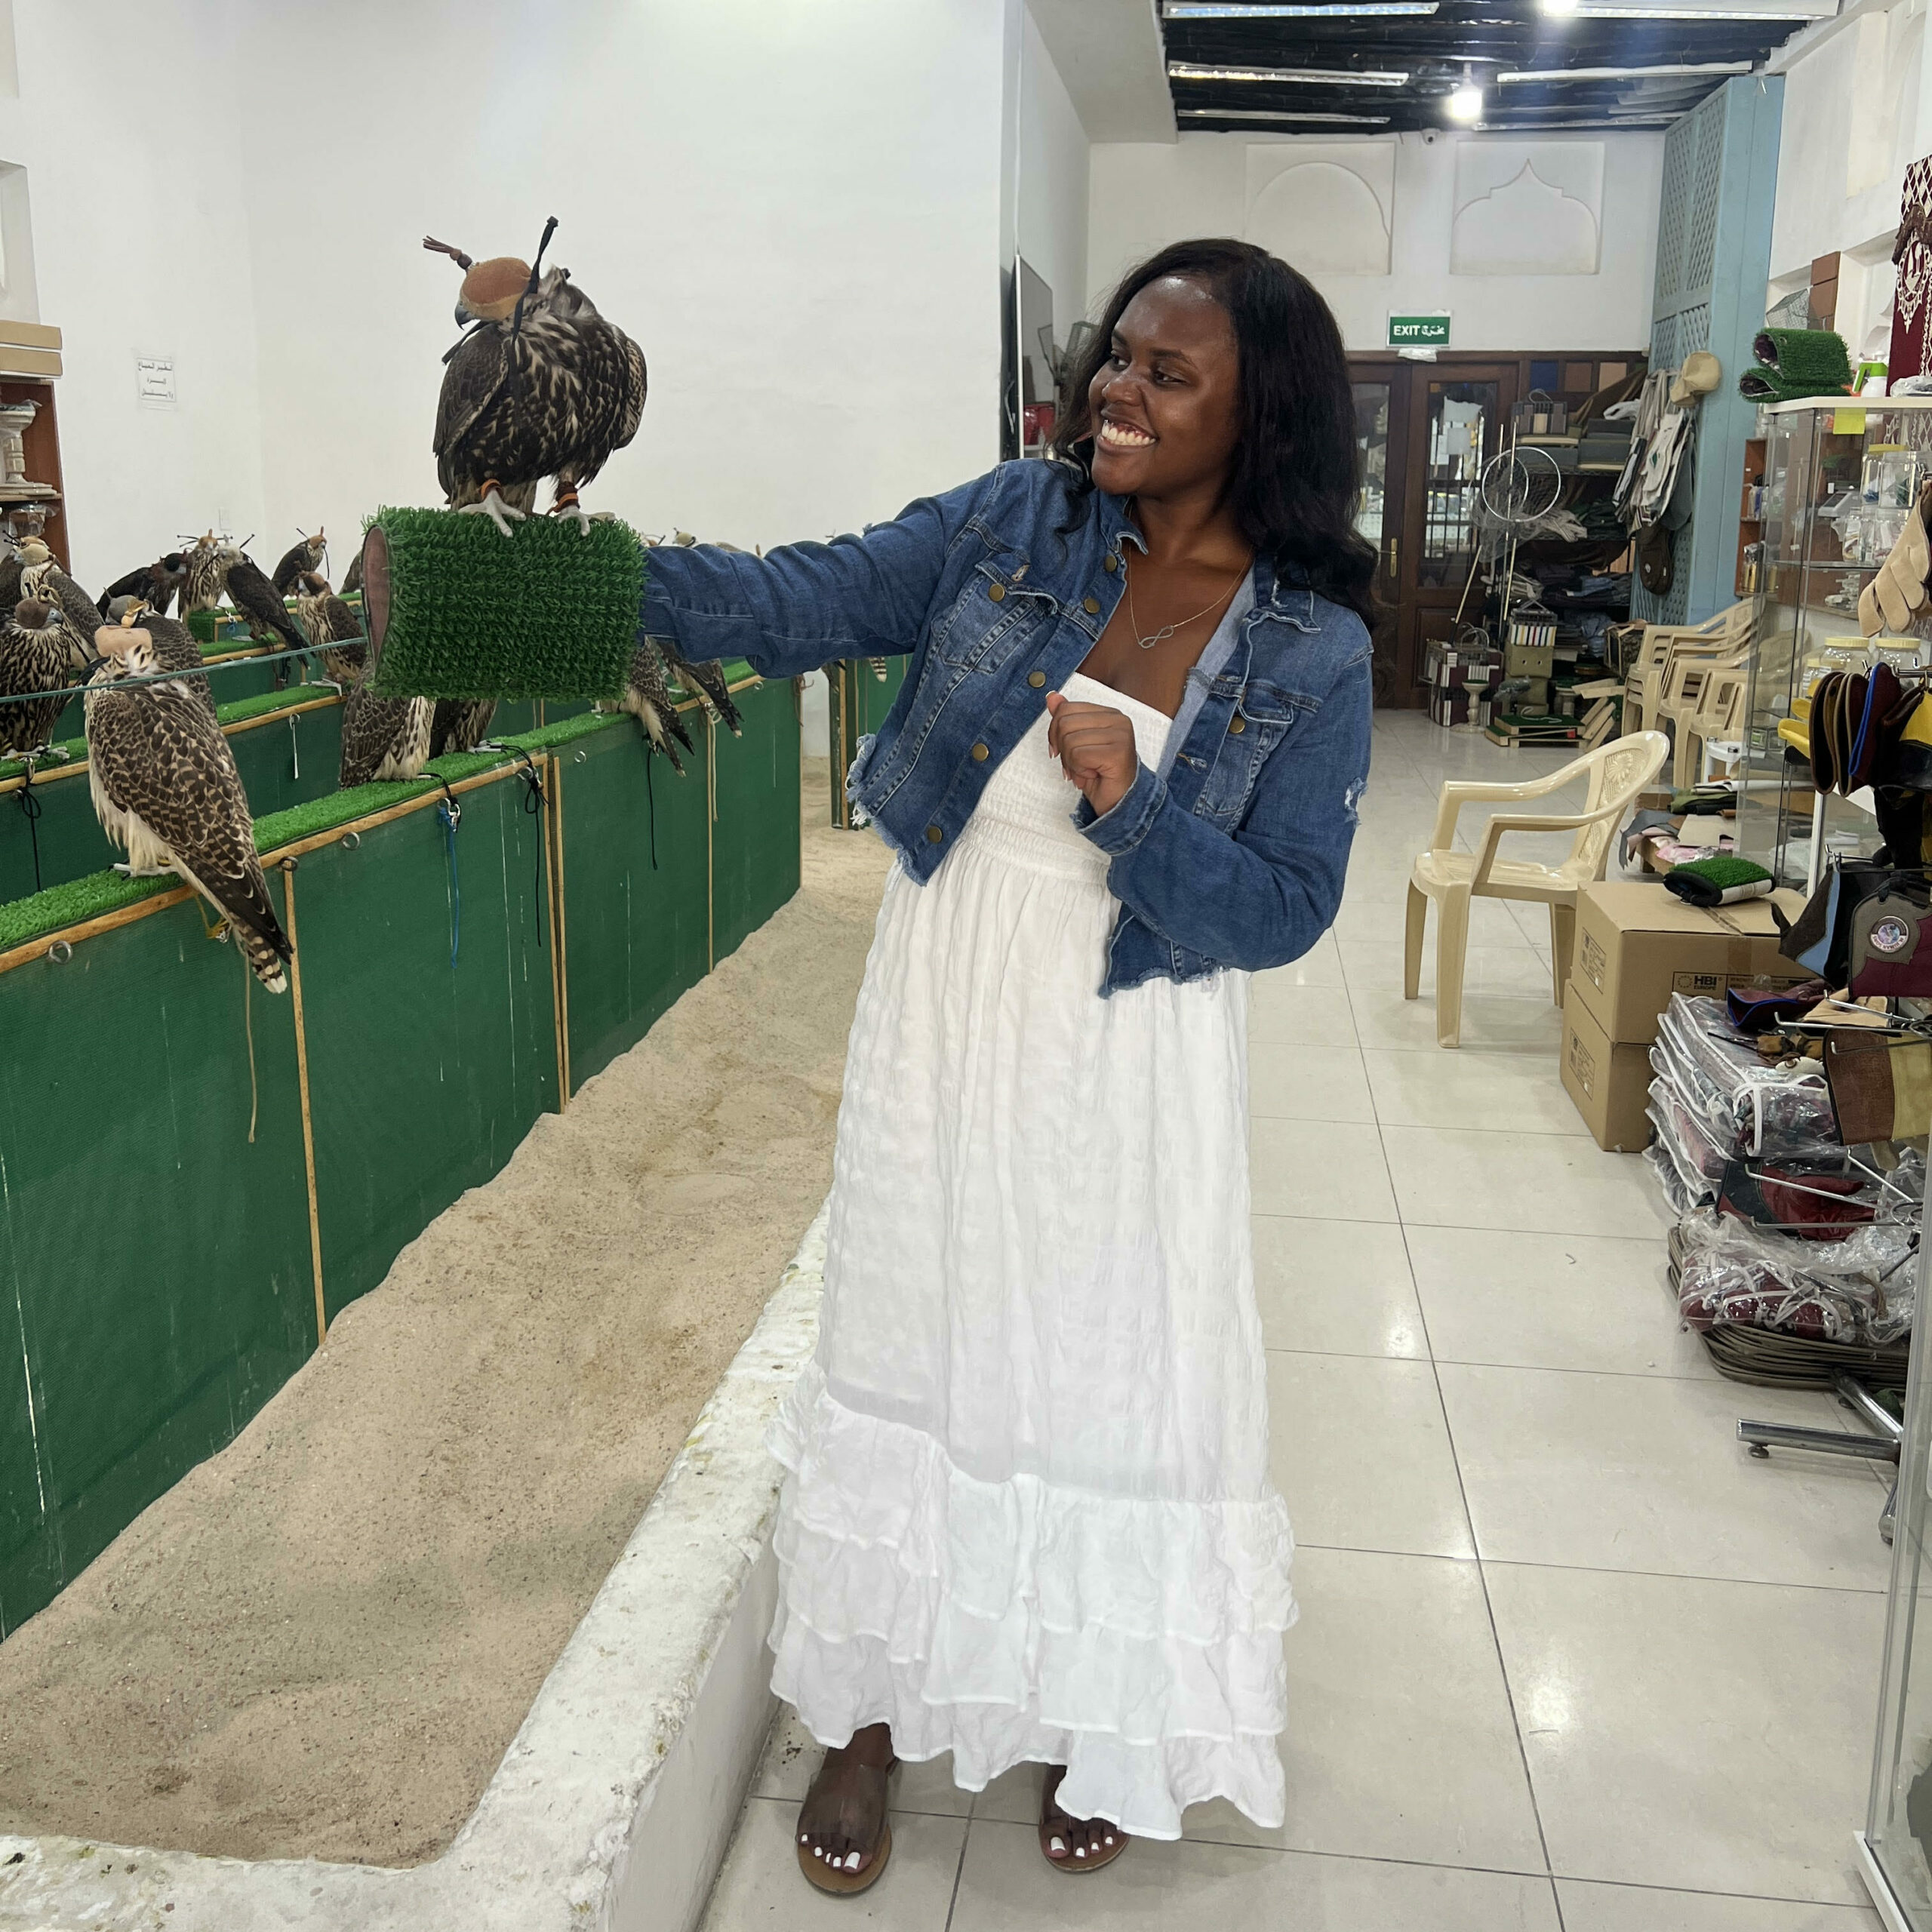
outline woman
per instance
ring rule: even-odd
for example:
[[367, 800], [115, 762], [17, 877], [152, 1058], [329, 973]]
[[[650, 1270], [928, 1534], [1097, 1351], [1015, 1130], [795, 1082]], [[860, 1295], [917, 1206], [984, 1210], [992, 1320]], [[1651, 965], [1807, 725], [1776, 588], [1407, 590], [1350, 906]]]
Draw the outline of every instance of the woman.
[[1335, 914], [1370, 749], [1369, 548], [1352, 531], [1356, 463], [1352, 405], [1340, 335], [1316, 291], [1287, 266], [1247, 244], [1212, 240], [1170, 247], [1129, 274], [1109, 302], [1051, 462], [1011, 463], [857, 537], [750, 557], [709, 549], [653, 552], [644, 623], [695, 658], [739, 653], [774, 676], [846, 656], [910, 653], [904, 688], [851, 769], [850, 794], [896, 850], [852, 1030], [835, 1152], [820, 1343], [774, 1432], [783, 1464], [774, 1685], [829, 1751], [799, 1817], [799, 1862], [822, 1890], [862, 1890], [889, 1858], [888, 1774], [897, 1760], [952, 1754], [958, 1784], [975, 1791], [1015, 1762], [1046, 1764], [1039, 1842], [1057, 1869], [1096, 1870], [1135, 1835], [1175, 1838], [1186, 1804], [1225, 1795], [1263, 1826], [1282, 1822], [1283, 1632], [1294, 1619], [1286, 1509], [1269, 1480], [1263, 1348], [1252, 1288], [1246, 1143], [1245, 974], [1305, 953]]

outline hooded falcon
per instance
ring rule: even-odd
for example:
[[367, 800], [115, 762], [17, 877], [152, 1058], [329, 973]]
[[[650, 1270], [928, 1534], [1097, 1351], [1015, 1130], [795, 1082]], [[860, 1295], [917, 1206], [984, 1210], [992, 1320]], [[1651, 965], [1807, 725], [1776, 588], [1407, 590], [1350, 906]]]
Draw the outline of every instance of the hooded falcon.
[[182, 609], [183, 616], [192, 611], [215, 610], [221, 601], [230, 562], [242, 553], [233, 546], [220, 543], [211, 530], [185, 553]]
[[49, 554], [40, 561], [26, 562], [20, 577], [21, 595], [57, 607], [69, 630], [76, 651], [82, 657], [92, 657], [94, 635], [103, 620], [94, 601]]
[[230, 605], [248, 622], [252, 638], [263, 643], [278, 638], [284, 647], [301, 651], [309, 644], [290, 616], [280, 594], [257, 565], [237, 546], [226, 546], [229, 553], [225, 574], [225, 589]]
[[354, 684], [366, 658], [366, 648], [360, 623], [346, 603], [331, 591], [327, 579], [313, 571], [303, 572], [296, 580], [296, 617], [310, 645], [321, 647], [321, 659], [328, 678], [346, 690]]
[[280, 558], [269, 579], [278, 595], [285, 598], [295, 595], [298, 580], [303, 574], [320, 571], [326, 549], [325, 534], [320, 528], [313, 537], [305, 536]]
[[91, 786], [97, 813], [109, 836], [129, 850], [131, 872], [171, 869], [225, 917], [256, 977], [272, 992], [285, 992], [291, 946], [277, 917], [256, 851], [248, 799], [226, 739], [183, 680], [127, 682], [161, 669], [147, 629], [135, 622], [103, 629], [99, 641], [108, 648], [84, 700]]
[[542, 257], [556, 221], [547, 223], [534, 268], [509, 257], [475, 262], [460, 250], [426, 236], [424, 248], [451, 256], [465, 272], [455, 316], [466, 333], [447, 355], [433, 440], [439, 479], [450, 505], [469, 513], [488, 514], [503, 534], [533, 509], [541, 479], [555, 478], [553, 513], [575, 518], [587, 537], [589, 520], [577, 494], [637, 432], [646, 399], [648, 377], [642, 352], [571, 282], [568, 269], [541, 270]]
[[57, 608], [34, 599], [22, 599], [0, 629], [0, 752], [17, 755], [35, 752], [45, 746], [66, 700], [64, 697], [42, 697], [24, 703], [5, 701], [30, 697], [33, 693], [59, 691], [71, 684], [76, 662], [69, 631]]
[[367, 666], [344, 697], [341, 724], [340, 784], [344, 789], [375, 780], [414, 779], [420, 774], [430, 755], [431, 729], [435, 702], [426, 697], [380, 698], [368, 689], [374, 672]]
[[97, 600], [97, 608], [106, 617], [111, 605], [118, 597], [132, 595], [157, 612], [165, 614], [172, 599], [185, 580], [186, 569], [185, 554], [178, 551], [165, 554], [152, 564], [140, 567], [112, 583]]

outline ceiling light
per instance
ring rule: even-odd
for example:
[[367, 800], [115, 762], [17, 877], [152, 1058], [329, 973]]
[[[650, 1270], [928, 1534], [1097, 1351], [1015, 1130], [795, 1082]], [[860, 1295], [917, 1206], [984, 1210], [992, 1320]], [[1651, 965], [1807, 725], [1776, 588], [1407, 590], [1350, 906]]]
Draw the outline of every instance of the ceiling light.
[[1500, 83], [1547, 83], [1611, 80], [1641, 80], [1659, 78], [1747, 73], [1752, 70], [1752, 62], [1742, 61], [1633, 66], [1581, 67], [1499, 72], [1497, 77]]
[[1472, 125], [1481, 118], [1485, 100], [1483, 91], [1476, 81], [1470, 68], [1466, 64], [1461, 83], [1447, 97], [1444, 109], [1451, 119]]
[[1387, 114], [1292, 114], [1285, 108], [1180, 108], [1182, 120], [1294, 120], [1297, 122], [1317, 122], [1328, 128], [1340, 122], [1352, 122], [1361, 128], [1387, 128], [1390, 122]]
[[1167, 63], [1170, 78], [1186, 80], [1385, 87], [1405, 86], [1410, 77], [1407, 72], [1225, 66], [1176, 60]]
[[1591, 0], [1573, 0], [1569, 6], [1553, 5], [1545, 0], [1545, 13], [1562, 11], [1583, 18], [1613, 20], [1717, 23], [1789, 23], [1795, 26], [1834, 17], [1832, 8], [1821, 5], [1801, 5], [1772, 10], [1734, 8], [1716, 6], [1705, 8], [1660, 7], [1589, 4]]
[[1579, 0], [1541, 0], [1540, 10], [1546, 16], [1559, 17], [1573, 15], [1579, 11]]
[[1166, 0], [1163, 17], [1172, 20], [1255, 20], [1273, 18], [1337, 18], [1361, 17], [1430, 16], [1437, 13], [1441, 0], [1337, 0], [1337, 4], [1274, 4], [1272, 0], [1250, 0], [1250, 4], [1240, 4], [1238, 0]]

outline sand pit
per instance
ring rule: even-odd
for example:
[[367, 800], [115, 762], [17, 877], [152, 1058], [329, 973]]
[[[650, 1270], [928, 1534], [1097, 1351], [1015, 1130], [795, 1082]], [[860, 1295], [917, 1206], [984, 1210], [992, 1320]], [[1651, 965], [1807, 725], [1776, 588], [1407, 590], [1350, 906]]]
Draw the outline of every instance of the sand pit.
[[502, 1174], [457, 1203], [399, 1257], [383, 1287], [343, 1312], [320, 1352], [232, 1444], [149, 1509], [54, 1604], [0, 1644], [0, 1828], [251, 1858], [299, 1856], [403, 1866], [433, 1857], [462, 1824], [826, 1192], [846, 1037], [889, 855], [876, 838], [825, 826], [826, 764], [806, 762], [804, 880], [801, 893], [556, 1116], [544, 1116]]

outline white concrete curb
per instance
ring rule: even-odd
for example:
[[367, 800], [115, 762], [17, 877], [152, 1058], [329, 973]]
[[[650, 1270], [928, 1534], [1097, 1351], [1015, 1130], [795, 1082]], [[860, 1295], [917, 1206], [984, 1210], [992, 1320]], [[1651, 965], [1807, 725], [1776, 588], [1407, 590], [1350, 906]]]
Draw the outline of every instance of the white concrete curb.
[[823, 1209], [542, 1689], [475, 1810], [447, 1852], [426, 1866], [399, 1870], [303, 1860], [243, 1861], [55, 1838], [0, 1837], [0, 1927], [42, 1932], [286, 1932], [295, 1927], [365, 1932], [689, 1932], [700, 1917], [773, 1715], [765, 1641], [776, 1598], [771, 1535], [781, 1471], [762, 1447], [766, 1426], [816, 1341], [826, 1244]]

